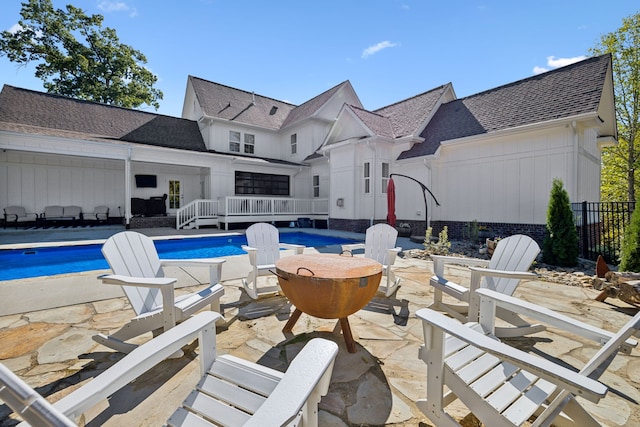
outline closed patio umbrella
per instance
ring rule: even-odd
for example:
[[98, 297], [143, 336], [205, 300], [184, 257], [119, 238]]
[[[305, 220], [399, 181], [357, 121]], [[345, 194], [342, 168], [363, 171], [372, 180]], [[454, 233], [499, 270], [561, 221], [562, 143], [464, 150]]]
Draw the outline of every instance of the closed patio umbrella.
[[395, 185], [393, 179], [389, 178], [388, 182], [387, 193], [387, 199], [388, 211], [387, 220], [388, 224], [394, 227], [396, 223], [395, 204]]

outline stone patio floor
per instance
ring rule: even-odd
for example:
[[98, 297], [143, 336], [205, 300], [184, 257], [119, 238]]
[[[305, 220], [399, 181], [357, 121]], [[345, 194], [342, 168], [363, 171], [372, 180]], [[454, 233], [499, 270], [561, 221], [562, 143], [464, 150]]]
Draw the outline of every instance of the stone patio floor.
[[[336, 321], [313, 318], [304, 314], [293, 329], [293, 335], [285, 336], [281, 331], [293, 308], [284, 297], [276, 296], [253, 301], [242, 290], [239, 277], [224, 279], [225, 291], [222, 303], [226, 324], [218, 329], [218, 349], [284, 371], [289, 360], [309, 338], [320, 336], [333, 340], [340, 346], [328, 395], [320, 401], [320, 426], [432, 426], [430, 422], [417, 408], [414, 402], [425, 397], [426, 366], [418, 358], [418, 349], [422, 342], [422, 326], [415, 316], [416, 310], [432, 303], [432, 292], [427, 283], [432, 271], [432, 262], [413, 258], [399, 258], [395, 266], [396, 274], [403, 279], [402, 285], [393, 298], [376, 296], [368, 306], [349, 317], [358, 353], [347, 353], [341, 334], [334, 332]], [[51, 401], [55, 401], [101, 373], [123, 356], [94, 342], [90, 337], [96, 333], [114, 330], [131, 318], [132, 314], [125, 297], [0, 317], [0, 360]], [[193, 386], [198, 376], [198, 348], [191, 345], [182, 358], [167, 360], [116, 394], [106, 403], [85, 414], [86, 425], [105, 426], [161, 426]], [[591, 289], [538, 281], [526, 281], [521, 284], [515, 295], [528, 301], [540, 304], [605, 329], [616, 332], [638, 309], [614, 299], [599, 303], [593, 299], [599, 293]], [[634, 349], [632, 355], [619, 355], [601, 379], [611, 390], [597, 405], [581, 402], [606, 426], [640, 426], [640, 349]], [[597, 346], [562, 331], [549, 330], [529, 337], [511, 340], [512, 344], [532, 352], [557, 358], [579, 369], [596, 351]], [[467, 409], [457, 403], [453, 407], [454, 414], [466, 426], [477, 425]], [[10, 426], [18, 423], [7, 406], [0, 402], [0, 426]], [[464, 267], [454, 266], [447, 270], [449, 275], [464, 283], [469, 277]], [[241, 255], [228, 261], [236, 270], [249, 269], [245, 256]], [[86, 277], [101, 286], [93, 274]], [[149, 333], [141, 341], [149, 339]]]

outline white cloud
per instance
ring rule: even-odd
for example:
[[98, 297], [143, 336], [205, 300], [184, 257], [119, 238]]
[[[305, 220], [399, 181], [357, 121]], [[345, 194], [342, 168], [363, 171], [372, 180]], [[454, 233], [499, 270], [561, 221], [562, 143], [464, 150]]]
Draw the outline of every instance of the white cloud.
[[547, 67], [535, 66], [533, 69], [533, 73], [537, 75], [538, 74], [546, 72], [552, 69], [561, 67], [575, 63], [586, 59], [586, 56], [580, 56], [569, 58], [557, 58], [554, 56], [547, 56]]
[[137, 10], [128, 6], [125, 2], [117, 1], [104, 0], [99, 3], [98, 6], [99, 9], [105, 12], [129, 12], [129, 16], [133, 17], [137, 15]]
[[533, 73], [537, 75], [538, 74], [540, 74], [549, 71], [549, 69], [544, 67], [536, 66], [533, 69]]
[[393, 43], [389, 41], [383, 41], [367, 48], [363, 51], [361, 56], [362, 58], [366, 58], [382, 50], [382, 49], [394, 47], [398, 46], [398, 44], [397, 43]]

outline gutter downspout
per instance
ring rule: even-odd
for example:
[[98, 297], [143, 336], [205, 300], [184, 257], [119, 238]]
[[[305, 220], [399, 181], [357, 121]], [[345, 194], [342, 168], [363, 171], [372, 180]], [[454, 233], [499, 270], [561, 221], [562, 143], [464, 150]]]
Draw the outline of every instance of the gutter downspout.
[[130, 229], [131, 208], [131, 165], [132, 149], [133, 148], [129, 147], [129, 152], [127, 157], [125, 160], [125, 204], [124, 202], [125, 210], [125, 228]]
[[367, 141], [367, 147], [373, 151], [373, 158], [372, 167], [370, 167], [370, 171], [371, 189], [373, 197], [373, 203], [372, 216], [370, 219], [370, 225], [371, 227], [374, 223], [376, 215], [376, 188], [375, 184], [376, 180], [375, 173], [377, 165], [377, 152], [375, 147], [371, 147], [371, 141]]

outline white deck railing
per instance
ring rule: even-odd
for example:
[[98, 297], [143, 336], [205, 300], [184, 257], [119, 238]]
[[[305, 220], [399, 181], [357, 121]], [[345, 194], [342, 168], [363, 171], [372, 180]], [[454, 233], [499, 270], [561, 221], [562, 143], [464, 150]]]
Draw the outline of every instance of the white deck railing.
[[271, 216], [286, 215], [324, 215], [328, 214], [328, 199], [304, 199], [288, 198], [258, 197], [227, 196], [219, 199], [221, 208], [219, 214], [225, 216], [267, 215]]
[[328, 199], [300, 199], [294, 198], [226, 196], [217, 200], [197, 199], [176, 211], [176, 228], [179, 229], [203, 219], [217, 219], [224, 216], [224, 223], [234, 222], [248, 221], [252, 217], [260, 216], [274, 221], [280, 218], [284, 220], [293, 220], [293, 218], [305, 215], [311, 216], [328, 215]]
[[218, 217], [218, 200], [197, 199], [193, 201], [181, 208], [176, 213], [176, 228], [179, 229], [190, 223], [199, 219], [214, 219]]

